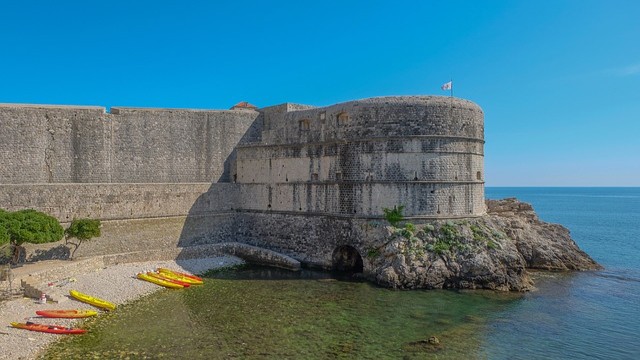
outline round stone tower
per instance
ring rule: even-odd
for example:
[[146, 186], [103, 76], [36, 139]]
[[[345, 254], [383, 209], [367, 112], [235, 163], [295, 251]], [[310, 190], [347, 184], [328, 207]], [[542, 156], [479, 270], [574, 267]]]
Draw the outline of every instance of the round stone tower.
[[361, 217], [380, 217], [383, 213], [383, 209], [403, 205], [406, 218], [457, 218], [485, 214], [483, 156], [484, 136], [483, 113], [480, 107], [470, 101], [449, 97], [423, 96], [402, 96], [373, 98], [348, 102], [321, 108], [310, 108], [288, 104], [262, 109], [263, 123], [262, 143], [238, 148], [237, 181], [249, 185], [250, 200], [242, 201], [246, 207], [256, 210], [299, 212]]

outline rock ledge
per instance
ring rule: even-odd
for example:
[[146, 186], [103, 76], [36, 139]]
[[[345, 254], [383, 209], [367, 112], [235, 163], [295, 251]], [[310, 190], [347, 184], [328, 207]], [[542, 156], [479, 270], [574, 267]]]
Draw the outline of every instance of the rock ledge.
[[487, 215], [481, 217], [451, 221], [433, 221], [415, 225], [407, 222], [402, 223], [396, 227], [386, 226], [378, 243], [368, 251], [367, 257], [370, 267], [367, 272], [372, 280], [384, 286], [403, 289], [436, 288], [486, 289], [508, 291], [524, 291], [532, 289], [533, 285], [526, 269], [538, 269], [554, 271], [583, 270], [595, 270], [603, 268], [581, 250], [571, 238], [568, 229], [560, 225], [541, 222], [530, 204], [521, 202], [514, 198], [499, 200], [487, 200]]

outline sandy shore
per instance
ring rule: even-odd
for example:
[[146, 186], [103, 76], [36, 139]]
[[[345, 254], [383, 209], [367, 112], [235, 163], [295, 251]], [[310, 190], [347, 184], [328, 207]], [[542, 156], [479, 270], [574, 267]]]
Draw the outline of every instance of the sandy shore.
[[[162, 287], [134, 278], [138, 272], [155, 270], [159, 266], [198, 274], [212, 269], [244, 263], [240, 259], [228, 256], [220, 257], [204, 259], [180, 260], [179, 264], [174, 261], [159, 261], [121, 264], [99, 269], [72, 277], [72, 282], [66, 282], [61, 279], [49, 279], [41, 285], [41, 289], [47, 288], [49, 283], [54, 283], [49, 287], [57, 293], [68, 294], [69, 290], [74, 289], [112, 302], [119, 305], [149, 294], [161, 289]], [[44, 324], [55, 324], [69, 327], [76, 321], [68, 319], [49, 319], [37, 317], [34, 311], [48, 309], [97, 309], [89, 305], [67, 298], [59, 303], [40, 304], [35, 299], [27, 298], [19, 298], [0, 303], [0, 359], [34, 359], [45, 350], [48, 345], [65, 336], [75, 336], [43, 333], [14, 328], [10, 326], [10, 322], [22, 322], [31, 321]]]

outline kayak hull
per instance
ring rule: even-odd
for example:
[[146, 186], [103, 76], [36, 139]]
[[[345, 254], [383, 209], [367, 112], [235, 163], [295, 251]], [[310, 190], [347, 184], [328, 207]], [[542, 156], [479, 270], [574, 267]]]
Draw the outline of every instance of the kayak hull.
[[84, 302], [99, 308], [111, 311], [116, 309], [116, 305], [112, 303], [105, 300], [101, 299], [85, 294], [79, 292], [75, 290], [70, 290], [70, 296], [82, 302]]
[[146, 281], [150, 282], [163, 287], [174, 289], [179, 289], [184, 288], [184, 286], [164, 280], [150, 276], [145, 273], [139, 273], [136, 278]]
[[[162, 268], [159, 268], [158, 271], [159, 273], [168, 278], [188, 283], [192, 285], [202, 285], [203, 281], [202, 280], [198, 280], [197, 277], [193, 276], [189, 276], [179, 275], [183, 273], [181, 273], [175, 272], [171, 270]], [[189, 274], [184, 274], [187, 275]]]
[[157, 271], [159, 273], [169, 273], [173, 274], [177, 276], [180, 276], [192, 279], [203, 283], [203, 279], [201, 277], [191, 274], [180, 272], [166, 268], [158, 268]]
[[84, 318], [92, 316], [96, 316], [98, 313], [93, 310], [40, 310], [35, 312], [37, 315], [48, 318]]
[[190, 287], [191, 284], [181, 281], [175, 279], [171, 279], [162, 274], [153, 272], [147, 272], [147, 275], [152, 277], [166, 281], [180, 285], [181, 285], [186, 288]]
[[82, 334], [86, 332], [86, 329], [72, 328], [68, 328], [63, 326], [57, 325], [50, 325], [31, 323], [32, 322], [22, 323], [12, 322], [10, 326], [17, 328], [34, 331], [57, 334]]

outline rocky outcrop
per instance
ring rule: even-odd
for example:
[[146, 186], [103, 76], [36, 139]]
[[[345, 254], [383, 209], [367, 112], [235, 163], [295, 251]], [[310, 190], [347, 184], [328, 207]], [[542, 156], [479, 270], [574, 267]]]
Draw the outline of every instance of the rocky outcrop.
[[429, 288], [451, 288], [525, 291], [531, 289], [533, 284], [526, 269], [541, 269], [558, 271], [569, 270], [592, 270], [602, 268], [579, 248], [571, 238], [568, 230], [560, 225], [545, 223], [539, 219], [530, 205], [512, 198], [497, 201], [487, 200], [488, 215], [477, 218], [452, 221], [436, 221], [418, 225], [407, 223], [386, 227], [378, 243], [367, 252], [370, 278], [383, 286], [406, 289]]
[[531, 205], [521, 202], [514, 198], [509, 198], [502, 200], [487, 200], [488, 216], [491, 224], [495, 227], [501, 229], [509, 238], [513, 240], [519, 252], [525, 260], [527, 268], [557, 271], [572, 270], [594, 270], [603, 268], [581, 250], [571, 237], [568, 229], [558, 224], [552, 224], [540, 221]]

